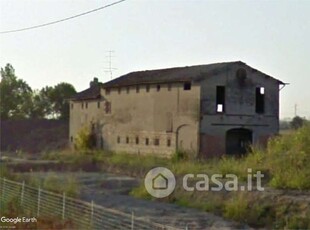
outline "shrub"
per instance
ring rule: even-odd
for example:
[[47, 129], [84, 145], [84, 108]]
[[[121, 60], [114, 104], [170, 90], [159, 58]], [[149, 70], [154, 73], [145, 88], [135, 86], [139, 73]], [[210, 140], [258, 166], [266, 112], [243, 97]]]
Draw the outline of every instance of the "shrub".
[[241, 193], [236, 196], [234, 196], [224, 204], [224, 216], [231, 219], [238, 221], [242, 221], [245, 222], [246, 220], [246, 214], [247, 216], [249, 202], [246, 196], [242, 193]]
[[187, 160], [189, 159], [189, 155], [188, 152], [187, 152], [183, 150], [178, 150], [172, 155], [171, 160], [176, 162], [177, 161]]
[[74, 143], [75, 145], [75, 149], [80, 150], [86, 150], [93, 149], [96, 145], [96, 136], [88, 126], [86, 126], [82, 128], [78, 133]]

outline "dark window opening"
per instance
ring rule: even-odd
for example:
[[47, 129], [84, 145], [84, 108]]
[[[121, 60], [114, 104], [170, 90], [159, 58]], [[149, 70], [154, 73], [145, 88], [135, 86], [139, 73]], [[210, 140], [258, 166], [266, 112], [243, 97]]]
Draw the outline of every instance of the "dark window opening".
[[110, 114], [111, 112], [111, 102], [106, 101], [105, 104], [105, 113]]
[[85, 106], [86, 110], [88, 107], [88, 103], [86, 101]]
[[97, 102], [97, 108], [100, 108], [100, 102]]
[[138, 86], [136, 86], [136, 93], [139, 93], [140, 89], [140, 87]]
[[126, 90], [126, 91], [128, 95], [130, 91], [130, 87], [127, 87]]
[[170, 90], [171, 92], [172, 85], [170, 84], [169, 83], [167, 88], [169, 92]]
[[171, 139], [167, 139], [167, 146], [170, 147], [171, 145]]
[[189, 82], [185, 83], [184, 84], [184, 90], [191, 90], [191, 83]]
[[117, 136], [117, 143], [120, 143], [121, 141], [120, 136]]
[[127, 145], [129, 142], [129, 137], [127, 135], [126, 140]]
[[146, 85], [146, 92], [149, 92], [150, 90], [150, 85]]
[[146, 138], [145, 141], [145, 145], [149, 145], [149, 138]]
[[118, 94], [121, 94], [121, 88], [118, 88]]
[[225, 112], [225, 86], [217, 86], [216, 91], [216, 111], [217, 113], [221, 113]]
[[135, 141], [138, 146], [139, 143], [139, 137], [136, 137]]
[[73, 109], [74, 105], [75, 104], [71, 103], [71, 109]]
[[160, 91], [160, 85], [157, 85], [157, 91]]
[[73, 136], [71, 136], [70, 139], [71, 142], [73, 142]]
[[155, 146], [159, 146], [159, 138], [155, 138], [154, 140], [154, 144]]
[[256, 113], [264, 113], [265, 107], [265, 88], [263, 87], [257, 87], [256, 90]]
[[105, 92], [106, 95], [109, 95], [110, 93], [110, 89], [106, 89]]
[[84, 103], [82, 101], [81, 106], [82, 110], [84, 107]]

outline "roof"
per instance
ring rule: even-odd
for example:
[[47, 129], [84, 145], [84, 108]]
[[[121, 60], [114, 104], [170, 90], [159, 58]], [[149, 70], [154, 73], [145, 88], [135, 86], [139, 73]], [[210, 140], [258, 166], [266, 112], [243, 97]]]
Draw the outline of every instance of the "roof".
[[[227, 62], [211, 64], [181, 67], [171, 68], [165, 69], [151, 70], [132, 72], [127, 74], [105, 83], [103, 85], [104, 88], [124, 86], [143, 84], [162, 83], [177, 82], [198, 81], [205, 78], [207, 76], [215, 75], [216, 74], [227, 71], [235, 65], [246, 66], [246, 64], [240, 61], [235, 62]], [[261, 72], [263, 74], [268, 77], [272, 78], [281, 84], [285, 84], [284, 83], [268, 75]], [[259, 71], [251, 67], [255, 71]]]
[[101, 98], [100, 89], [105, 88], [117, 87], [134, 85], [143, 84], [166, 83], [181, 82], [187, 82], [192, 81], [197, 82], [204, 79], [209, 76], [215, 75], [220, 73], [228, 71], [236, 66], [242, 67], [242, 66], [251, 68], [253, 71], [261, 73], [261, 74], [278, 82], [278, 84], [285, 84], [285, 83], [251, 67], [240, 61], [234, 62], [227, 62], [193, 66], [179, 67], [163, 69], [151, 70], [132, 72], [105, 83], [99, 83], [83, 91], [76, 94], [71, 100], [90, 100], [97, 99]]
[[100, 90], [102, 86], [102, 83], [99, 83], [99, 84], [91, 86], [91, 87], [74, 95], [71, 99], [72, 100], [77, 100], [75, 101], [82, 100], [92, 100], [101, 98]]

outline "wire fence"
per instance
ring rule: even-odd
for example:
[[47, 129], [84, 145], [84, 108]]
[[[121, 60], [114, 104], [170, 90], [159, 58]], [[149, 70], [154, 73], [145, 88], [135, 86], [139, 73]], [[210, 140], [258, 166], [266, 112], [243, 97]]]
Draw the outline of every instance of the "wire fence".
[[17, 199], [23, 209], [36, 215], [36, 217], [42, 217], [46, 216], [51, 217], [58, 217], [64, 220], [71, 220], [76, 225], [78, 229], [133, 229], [131, 230], [140, 229], [146, 229], [178, 230], [178, 228], [160, 224], [134, 216], [134, 212], [130, 214], [98, 205], [93, 202], [86, 202], [75, 198], [67, 197], [65, 193], [59, 194], [30, 186], [29, 186], [24, 183], [17, 182], [3, 178], [0, 178], [1, 182], [1, 201], [6, 202]]

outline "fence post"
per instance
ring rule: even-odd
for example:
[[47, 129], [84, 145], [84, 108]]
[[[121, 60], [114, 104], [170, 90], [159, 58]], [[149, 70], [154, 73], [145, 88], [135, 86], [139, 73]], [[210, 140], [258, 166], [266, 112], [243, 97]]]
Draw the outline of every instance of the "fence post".
[[65, 209], [66, 195], [64, 191], [63, 194], [63, 201], [62, 214], [62, 218], [64, 221], [65, 217]]
[[94, 203], [92, 199], [91, 204], [91, 221], [90, 219], [92, 225], [93, 222], [93, 218], [94, 210]]
[[21, 207], [23, 205], [24, 195], [24, 194], [25, 180], [24, 182], [23, 180], [22, 184], [21, 197]]
[[38, 195], [37, 210], [37, 216], [39, 216], [40, 211], [40, 207], [41, 193], [41, 189], [39, 185], [38, 191]]
[[4, 202], [5, 198], [4, 200], [5, 192], [5, 178], [3, 178], [3, 182], [1, 183], [3, 183], [2, 190], [2, 196], [1, 197]]
[[131, 221], [131, 230], [135, 229], [134, 228], [134, 213], [132, 210]]

